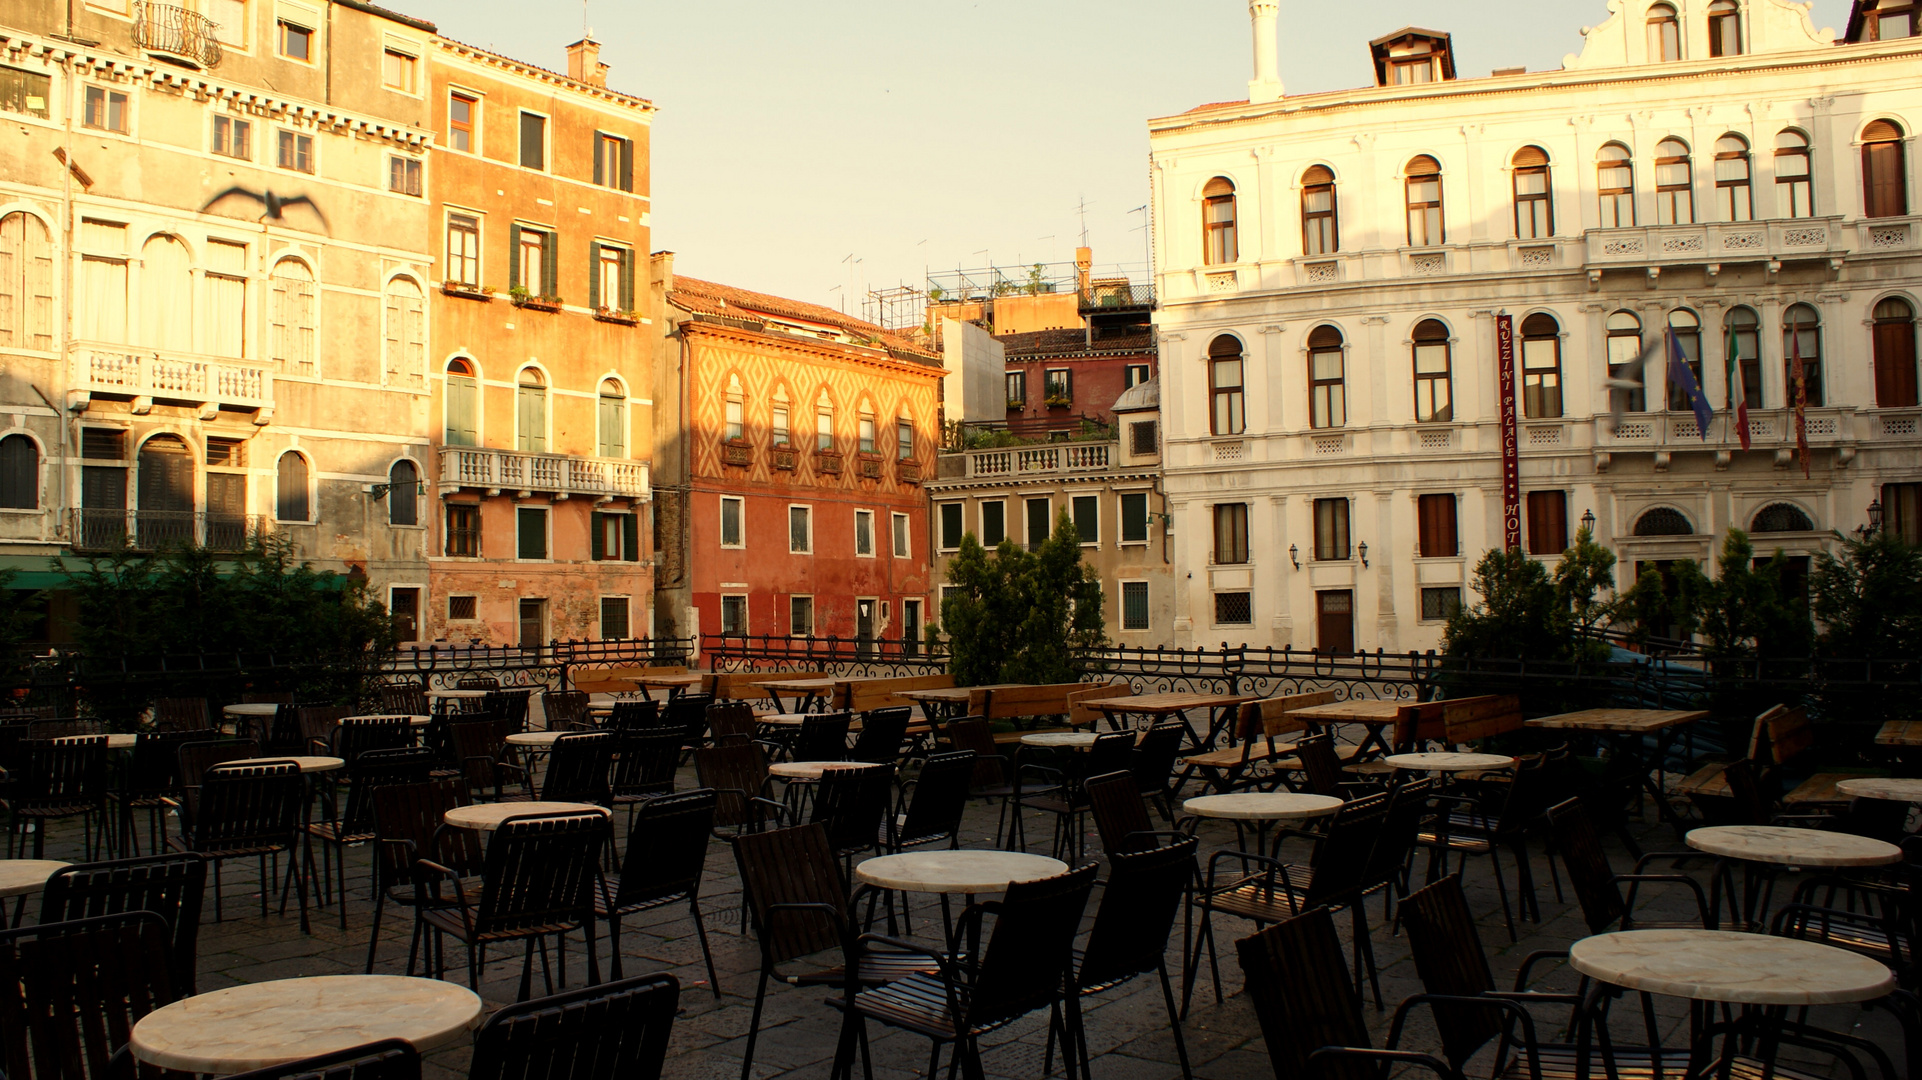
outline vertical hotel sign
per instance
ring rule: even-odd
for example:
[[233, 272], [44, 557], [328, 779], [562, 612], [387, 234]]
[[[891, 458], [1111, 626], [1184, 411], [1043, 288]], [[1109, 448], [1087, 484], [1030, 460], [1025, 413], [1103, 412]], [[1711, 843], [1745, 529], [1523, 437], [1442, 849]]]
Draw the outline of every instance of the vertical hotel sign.
[[1502, 465], [1504, 551], [1520, 550], [1521, 545], [1521, 523], [1515, 368], [1514, 327], [1512, 316], [1500, 313], [1496, 318], [1497, 348], [1498, 352]]

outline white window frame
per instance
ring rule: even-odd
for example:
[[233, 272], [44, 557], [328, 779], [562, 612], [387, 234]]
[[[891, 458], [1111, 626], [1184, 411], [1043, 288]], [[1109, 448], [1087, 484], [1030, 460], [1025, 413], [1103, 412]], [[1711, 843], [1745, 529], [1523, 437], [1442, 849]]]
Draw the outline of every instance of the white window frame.
[[[554, 158], [553, 149], [555, 128], [553, 115], [545, 112], [521, 107], [516, 110], [515, 116], [513, 165], [520, 169], [545, 173], [551, 173]], [[521, 118], [529, 115], [539, 117], [543, 122], [542, 163], [538, 166], [527, 166], [521, 162]]]
[[451, 241], [452, 235], [451, 218], [460, 216], [473, 221], [475, 225], [475, 251], [473, 256], [474, 272], [472, 282], [460, 282], [476, 288], [483, 287], [485, 270], [485, 216], [482, 212], [451, 205], [444, 207], [443, 220], [443, 247], [442, 280], [456, 280], [451, 276], [454, 259], [451, 252]]
[[[876, 558], [875, 512], [870, 509], [855, 509], [854, 514], [854, 553], [857, 558], [871, 559]], [[867, 549], [864, 553], [861, 549], [861, 528], [864, 518], [867, 525]]]
[[911, 518], [907, 513], [894, 512], [890, 513], [890, 534], [892, 558], [910, 558], [912, 549]]
[[[135, 108], [137, 96], [130, 87], [118, 87], [113, 84], [101, 82], [82, 82], [79, 88], [79, 100], [73, 116], [78, 122], [75, 129], [86, 133], [87, 137], [98, 136], [127, 139], [133, 138], [136, 125]], [[93, 89], [101, 89], [110, 108], [112, 95], [119, 94], [124, 98], [123, 111], [124, 131], [106, 127], [92, 127], [85, 124], [87, 92]]]
[[1124, 496], [1139, 495], [1149, 499], [1152, 493], [1152, 488], [1118, 489], [1114, 493], [1116, 501], [1116, 531], [1118, 548], [1147, 547], [1152, 540], [1156, 514], [1153, 512], [1151, 500], [1145, 504], [1148, 508], [1144, 540], [1126, 540], [1125, 523], [1125, 511], [1123, 502]]
[[1092, 500], [1095, 505], [1094, 511], [1095, 529], [1096, 538], [1092, 541], [1080, 541], [1080, 547], [1085, 548], [1100, 549], [1103, 537], [1101, 523], [1100, 504], [1101, 500], [1099, 494], [1076, 494], [1070, 491], [1068, 495], [1070, 517], [1073, 518], [1076, 501], [1084, 499]]
[[[812, 504], [788, 504], [788, 517], [784, 524], [788, 537], [790, 554], [814, 554], [813, 536], [815, 523], [812, 512], [813, 508]], [[807, 546], [805, 550], [796, 550], [793, 545], [793, 532], [792, 528], [793, 512], [797, 509], [804, 510], [806, 514], [807, 530]]]
[[[437, 143], [436, 148], [477, 157], [482, 154], [482, 124], [481, 119], [486, 93], [461, 84], [451, 84], [446, 87], [447, 110], [447, 140], [444, 146]], [[470, 147], [464, 151], [453, 146], [453, 122], [451, 118], [451, 102], [456, 95], [472, 102], [469, 129]]]
[[[735, 496], [722, 496], [719, 501], [719, 510], [717, 524], [719, 529], [720, 545], [723, 549], [745, 550], [745, 497]], [[728, 543], [726, 539], [726, 521], [727, 507], [731, 503], [738, 507], [738, 540], [734, 543]]]
[[611, 600], [618, 600], [627, 605], [627, 637], [618, 640], [633, 640], [635, 625], [633, 599], [630, 595], [621, 594], [601, 595], [596, 610], [597, 624], [602, 640], [607, 640], [605, 621], [606, 603]]
[[[515, 542], [515, 553], [513, 561], [522, 563], [539, 564], [554, 562], [553, 526], [554, 522], [554, 508], [550, 503], [514, 503], [513, 527]], [[542, 510], [545, 534], [544, 545], [545, 557], [536, 559], [522, 558], [520, 551], [520, 514], [523, 509]], [[518, 627], [518, 606], [515, 613]], [[535, 599], [531, 597], [519, 597], [516, 599]]]
[[[748, 594], [739, 592], [725, 592], [720, 594], [720, 632], [725, 635], [745, 637], [749, 635], [751, 624], [751, 613]], [[726, 615], [729, 600], [739, 600], [741, 615], [741, 627], [735, 631], [728, 631]]]
[[[296, 8], [284, 4], [277, 5], [274, 13], [274, 40], [270, 51], [275, 58], [317, 67], [321, 62], [322, 36], [319, 30], [321, 20], [319, 12], [310, 10], [304, 7]], [[308, 39], [308, 54], [304, 59], [293, 57], [284, 51], [281, 30], [282, 23], [306, 32]]]
[[[278, 523], [299, 524], [317, 524], [318, 504], [317, 500], [318, 470], [312, 454], [299, 446], [289, 446], [273, 457], [274, 503], [273, 520]], [[280, 463], [287, 455], [293, 455], [302, 459], [307, 465], [307, 506], [308, 516], [304, 518], [281, 518], [278, 489]], [[133, 459], [137, 464], [139, 449], [136, 445]], [[134, 477], [130, 472], [129, 481], [133, 481]], [[197, 466], [197, 473], [202, 468]]]
[[[445, 608], [447, 612], [446, 619], [447, 623], [457, 623], [464, 624], [481, 622], [479, 595], [471, 593], [448, 594], [445, 598], [447, 603]], [[452, 607], [453, 601], [462, 598], [474, 600], [474, 614], [472, 618], [458, 619], [452, 615]]]
[[[381, 86], [384, 90], [419, 99], [425, 92], [425, 67], [419, 44], [409, 40], [390, 36], [384, 39], [383, 46]], [[388, 83], [386, 79], [385, 65], [386, 55], [391, 54], [411, 60], [413, 65], [411, 71], [413, 86], [409, 88], [401, 88]]]
[[[300, 175], [320, 176], [319, 151], [319, 141], [312, 135], [287, 126], [274, 127], [273, 168]], [[280, 138], [282, 134], [291, 135], [295, 141], [296, 161], [298, 157], [298, 141], [303, 138], [308, 139], [308, 169], [302, 170], [296, 165], [285, 165], [280, 162]]]
[[[808, 638], [813, 637], [818, 626], [818, 608], [816, 604], [814, 594], [790, 594], [788, 598], [789, 602], [789, 625], [788, 636], [793, 637]], [[806, 600], [808, 604], [809, 624], [806, 633], [799, 633], [794, 630], [794, 600]]]
[[1009, 538], [1007, 515], [1009, 499], [1004, 498], [997, 499], [981, 499], [977, 505], [977, 542], [990, 551], [998, 547], [1000, 541], [998, 538], [992, 546], [986, 542], [985, 520], [985, 510], [991, 504], [997, 503], [1001, 506], [1003, 519], [1001, 540]]
[[[1127, 633], [1146, 633], [1152, 631], [1151, 583], [1146, 579], [1118, 579], [1116, 593], [1118, 606], [1117, 615], [1118, 632]], [[1127, 614], [1126, 589], [1130, 584], [1139, 584], [1147, 591], [1150, 602], [1147, 621], [1147, 625], [1139, 627], [1129, 627], [1126, 622]]]
[[[236, 161], [252, 162], [255, 147], [253, 118], [241, 116], [225, 112], [216, 112], [211, 115], [209, 130], [209, 148], [213, 155]], [[247, 145], [245, 154], [230, 154], [221, 149], [217, 132], [222, 120], [226, 121], [230, 137], [236, 124], [246, 128], [246, 141]]]
[[944, 546], [944, 534], [945, 526], [941, 512], [943, 507], [953, 505], [961, 508], [963, 537], [966, 535], [965, 518], [966, 502], [961, 500], [954, 500], [935, 503], [935, 518], [933, 524], [935, 534], [934, 541], [939, 552], [951, 552], [959, 550], [959, 545], [953, 546]]

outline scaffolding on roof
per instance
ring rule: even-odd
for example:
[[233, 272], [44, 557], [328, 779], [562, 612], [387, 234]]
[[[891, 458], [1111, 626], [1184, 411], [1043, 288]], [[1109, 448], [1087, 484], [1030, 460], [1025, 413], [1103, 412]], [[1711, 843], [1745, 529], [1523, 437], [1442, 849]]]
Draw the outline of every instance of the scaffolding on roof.
[[921, 329], [925, 325], [928, 294], [910, 285], [903, 284], [895, 287], [869, 290], [862, 302], [862, 318], [892, 333], [910, 334]]

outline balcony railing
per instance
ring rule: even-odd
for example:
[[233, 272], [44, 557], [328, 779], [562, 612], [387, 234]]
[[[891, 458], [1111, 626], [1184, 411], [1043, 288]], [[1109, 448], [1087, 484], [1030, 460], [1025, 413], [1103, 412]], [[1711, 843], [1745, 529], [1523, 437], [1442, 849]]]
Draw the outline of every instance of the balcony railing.
[[269, 409], [273, 407], [273, 374], [267, 365], [234, 359], [183, 355], [164, 355], [117, 345], [82, 344], [76, 355], [73, 386], [94, 393], [113, 394], [198, 404], [228, 405], [242, 408]]
[[[1611, 430], [1611, 417], [1601, 415], [1594, 420], [1595, 447], [1620, 451], [1668, 449], [1724, 450], [1739, 447], [1739, 437], [1727, 412], [1715, 415], [1707, 440], [1703, 440], [1694, 415], [1686, 412], [1627, 413]], [[1809, 407], [1805, 412], [1808, 441], [1812, 447], [1835, 446], [1855, 442], [1853, 407]], [[1748, 417], [1752, 447], [1795, 446], [1794, 414], [1792, 410], [1753, 410]]]
[[260, 516], [223, 514], [201, 511], [161, 511], [83, 508], [71, 510], [71, 548], [80, 552], [110, 552], [129, 548], [142, 551], [201, 545], [213, 551], [236, 552], [244, 550], [266, 527], [266, 519]]
[[135, 4], [134, 39], [139, 47], [189, 61], [202, 68], [212, 68], [220, 62], [222, 53], [217, 24], [196, 12], [175, 5], [151, 3], [142, 1]]
[[1838, 217], [1742, 221], [1590, 230], [1586, 235], [1587, 262], [1590, 267], [1678, 265], [1820, 259], [1844, 253], [1853, 238]]
[[510, 490], [577, 495], [647, 498], [650, 492], [648, 463], [614, 459], [524, 453], [482, 448], [447, 447], [440, 451], [440, 482], [443, 487], [475, 487], [493, 490]]
[[1066, 443], [968, 452], [962, 455], [966, 462], [965, 476], [972, 478], [995, 478], [1057, 473], [1085, 473], [1101, 471], [1111, 467], [1115, 443]]
[[1097, 311], [1148, 310], [1155, 306], [1153, 285], [1094, 282], [1079, 298], [1079, 308], [1082, 312]]

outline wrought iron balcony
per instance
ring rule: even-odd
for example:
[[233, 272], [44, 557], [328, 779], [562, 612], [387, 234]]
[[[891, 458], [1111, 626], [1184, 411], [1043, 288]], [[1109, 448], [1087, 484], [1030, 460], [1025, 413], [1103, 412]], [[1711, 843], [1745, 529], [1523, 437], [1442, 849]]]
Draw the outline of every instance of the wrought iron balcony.
[[1095, 281], [1079, 297], [1079, 310], [1084, 313], [1095, 312], [1149, 311], [1153, 309], [1155, 305], [1153, 285]]
[[648, 463], [628, 460], [526, 453], [474, 447], [444, 447], [440, 452], [440, 484], [443, 492], [465, 487], [480, 488], [492, 492], [507, 490], [549, 493], [559, 495], [610, 496], [646, 499], [650, 495]]
[[72, 387], [91, 393], [110, 394], [217, 407], [221, 405], [267, 410], [273, 408], [273, 373], [267, 365], [235, 359], [185, 355], [164, 355], [151, 351], [136, 351], [130, 346], [82, 343], [75, 355]]
[[151, 3], [143, 0], [135, 4], [134, 40], [139, 47], [185, 60], [205, 69], [217, 66], [222, 57], [222, 48], [217, 35], [218, 25], [198, 13], [176, 5]]
[[111, 552], [126, 549], [145, 551], [200, 545], [214, 551], [235, 552], [244, 550], [266, 527], [266, 519], [260, 516], [223, 514], [201, 511], [162, 511], [84, 508], [71, 510], [70, 547], [77, 552]]

